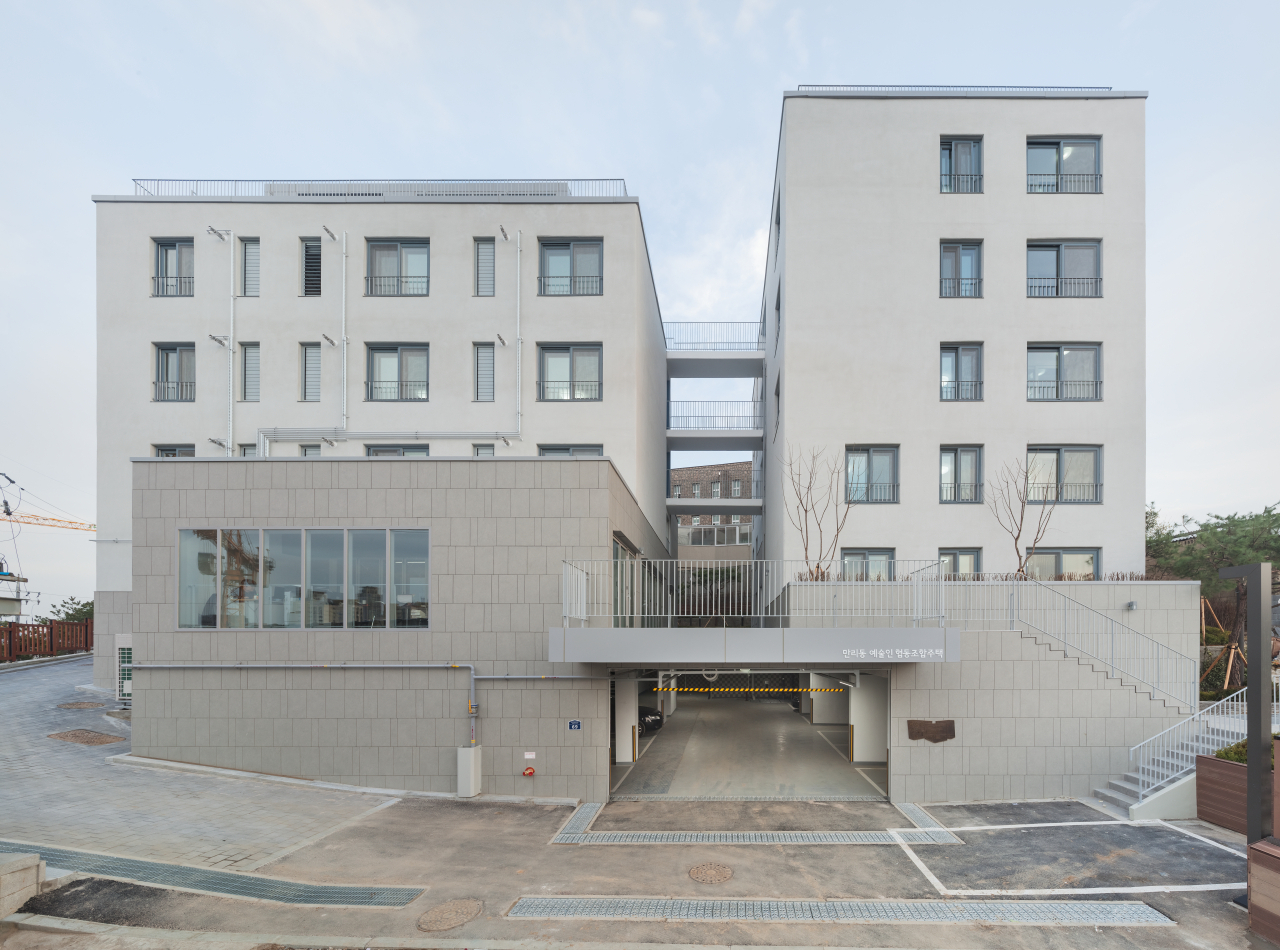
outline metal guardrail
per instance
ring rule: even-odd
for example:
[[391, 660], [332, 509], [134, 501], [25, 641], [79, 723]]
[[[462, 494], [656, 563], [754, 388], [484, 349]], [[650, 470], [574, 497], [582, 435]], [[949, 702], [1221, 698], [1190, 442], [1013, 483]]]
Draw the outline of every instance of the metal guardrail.
[[650, 560], [629, 558], [610, 560], [567, 560], [563, 562], [562, 610], [565, 626], [662, 627], [719, 625], [734, 626], [829, 626], [859, 618], [873, 620], [877, 626], [941, 626], [946, 611], [940, 561], [875, 560], [855, 562]]
[[538, 295], [543, 296], [564, 296], [603, 295], [603, 278], [599, 276], [539, 276], [538, 281]]
[[1097, 401], [1102, 399], [1102, 380], [1057, 380], [1055, 381], [1027, 381], [1027, 401]]
[[397, 380], [399, 381], [366, 381], [366, 399], [370, 401], [426, 401], [429, 397], [429, 385], [427, 381]]
[[567, 198], [627, 197], [625, 179], [515, 179], [469, 180], [365, 180], [360, 179], [236, 180], [134, 179], [135, 195], [161, 197], [320, 197], [393, 198], [450, 197], [541, 197]]
[[945, 503], [981, 503], [983, 499], [983, 483], [941, 483], [939, 501]]
[[537, 397], [539, 401], [599, 401], [602, 397], [602, 384], [598, 381], [560, 381], [538, 380], [537, 385]]
[[395, 276], [377, 276], [375, 277], [366, 277], [366, 296], [429, 296], [430, 277], [426, 276], [403, 277]]
[[158, 277], [153, 277], [153, 296], [194, 296], [194, 277]]
[[1102, 194], [1102, 174], [1077, 174], [1027, 173], [1027, 192], [1039, 194], [1050, 193], [1094, 194]]
[[667, 429], [708, 430], [742, 430], [761, 429], [763, 425], [763, 409], [761, 401], [668, 401]]
[[760, 322], [756, 321], [746, 322], [663, 322], [667, 350], [744, 351], [762, 350], [764, 345]]
[[1033, 503], [1046, 503], [1053, 502], [1071, 504], [1094, 504], [1101, 503], [1103, 499], [1102, 483], [1033, 483], [1028, 484], [1028, 502]]
[[1073, 92], [1111, 92], [1113, 87], [1069, 86], [984, 86], [962, 85], [859, 85], [837, 84], [803, 84], [797, 86], [797, 91], [860, 91], [883, 92]]
[[1028, 277], [1027, 282], [1027, 297], [1102, 297], [1102, 279], [1097, 277], [1074, 277], [1034, 278]]
[[940, 179], [940, 193], [967, 193], [978, 194], [983, 193], [983, 174], [941, 174]]
[[899, 483], [860, 483], [846, 482], [845, 500], [849, 503], [874, 504], [894, 504], [899, 502]]
[[195, 401], [195, 381], [154, 381], [154, 401]]
[[[1142, 801], [1155, 791], [1180, 778], [1195, 771], [1197, 755], [1212, 755], [1220, 749], [1246, 739], [1248, 735], [1246, 689], [1241, 690], [1209, 706], [1130, 749], [1129, 761], [1139, 787], [1138, 800]], [[1280, 729], [1280, 685], [1273, 681], [1271, 701], [1272, 733]]]
[[[739, 495], [732, 494], [732, 478], [721, 478], [721, 494], [694, 495], [690, 494], [676, 494], [677, 491], [692, 490], [688, 485], [673, 485], [669, 491], [667, 497], [673, 499], [688, 500], [749, 499], [759, 499], [764, 497], [764, 485], [763, 480], [758, 478], [748, 479], [737, 479], [741, 482]], [[705, 482], [698, 482], [699, 486], [706, 484], [714, 484], [714, 480], [709, 480]], [[706, 490], [711, 491], [711, 487]]]
[[940, 278], [940, 296], [945, 298], [960, 297], [970, 297], [979, 298], [983, 296], [983, 278]]
[[981, 401], [983, 397], [983, 382], [979, 380], [966, 380], [962, 381], [945, 381], [940, 384], [940, 400], [945, 401]]

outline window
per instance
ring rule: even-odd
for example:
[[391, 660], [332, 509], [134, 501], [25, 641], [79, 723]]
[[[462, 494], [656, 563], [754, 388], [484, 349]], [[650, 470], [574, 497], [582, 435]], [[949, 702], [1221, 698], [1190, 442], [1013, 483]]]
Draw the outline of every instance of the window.
[[1102, 395], [1100, 373], [1100, 347], [1096, 345], [1070, 345], [1057, 346], [1029, 346], [1027, 358], [1027, 400], [1034, 401], [1100, 400]]
[[711, 496], [713, 499], [717, 499], [721, 497], [721, 484], [719, 480], [711, 482]]
[[242, 400], [249, 402], [256, 402], [260, 400], [260, 346], [256, 343], [244, 343], [242, 347]]
[[940, 503], [981, 503], [983, 499], [980, 447], [942, 447], [940, 455]]
[[696, 516], [693, 520], [694, 528], [680, 528], [680, 544], [698, 546], [718, 546], [748, 544], [751, 542], [751, 525], [721, 524], [717, 521], [714, 527], [696, 527], [699, 521]]
[[493, 343], [478, 343], [474, 345], [475, 401], [489, 402], [494, 400], [494, 357], [495, 349]]
[[956, 576], [975, 575], [981, 573], [981, 549], [939, 549], [939, 557], [943, 574], [949, 576]]
[[194, 444], [178, 445], [155, 445], [156, 458], [191, 458], [195, 457]]
[[392, 457], [425, 458], [429, 457], [429, 445], [421, 444], [414, 445], [366, 445], [366, 457]]
[[940, 297], [982, 297], [981, 243], [945, 243], [941, 245], [940, 290]]
[[1048, 141], [1030, 140], [1027, 144], [1027, 193], [1102, 193], [1102, 180], [1100, 169], [1100, 141], [1096, 139], [1078, 139], [1074, 140]]
[[321, 454], [321, 447], [318, 443], [313, 445], [305, 444], [299, 446], [301, 457], [319, 457]]
[[250, 458], [257, 457], [257, 444], [243, 444], [239, 445], [239, 453], [241, 457]]
[[981, 158], [981, 138], [959, 139], [945, 139], [941, 140], [940, 189], [942, 193], [983, 193], [983, 182]]
[[1100, 477], [1100, 447], [1081, 446], [1077, 447], [1029, 447], [1027, 460], [1028, 480], [1028, 500], [1033, 503], [1102, 503], [1102, 485]]
[[982, 360], [982, 345], [945, 346], [941, 347], [941, 374], [940, 397], [941, 401], [977, 401], [983, 399]]
[[473, 456], [479, 458], [495, 457], [495, 448], [494, 444], [473, 444]]
[[256, 238], [243, 238], [242, 243], [242, 295], [248, 297], [259, 297], [260, 281], [260, 240]]
[[873, 581], [894, 580], [895, 549], [841, 549], [842, 580]]
[[678, 484], [672, 487], [672, 498], [678, 499], [682, 497], [682, 486]]
[[597, 401], [602, 399], [601, 371], [601, 347], [597, 345], [567, 346], [543, 346], [539, 348], [540, 360], [539, 399], [545, 401], [581, 400]]
[[539, 279], [539, 295], [602, 295], [602, 244], [598, 241], [570, 241], [561, 243], [542, 243], [541, 248], [541, 273]]
[[192, 296], [194, 292], [194, 246], [190, 239], [156, 242], [156, 266], [153, 292], [155, 296]]
[[321, 365], [321, 348], [319, 343], [305, 343], [301, 345], [302, 351], [302, 378], [301, 397], [303, 401], [320, 401]]
[[846, 503], [898, 503], [897, 456], [897, 447], [855, 447], [846, 451]]
[[320, 296], [322, 271], [321, 260], [321, 243], [319, 238], [302, 238], [303, 266], [303, 277], [302, 296]]
[[776, 292], [775, 301], [775, 354], [780, 341], [781, 327], [781, 281], [780, 281]]
[[603, 457], [603, 449], [602, 445], [539, 445], [539, 456], [553, 458]]
[[1053, 550], [1028, 549], [1027, 572], [1031, 577], [1040, 580], [1095, 580], [1099, 579], [1100, 557], [1100, 550], [1096, 548], [1069, 548]]
[[475, 295], [491, 297], [495, 295], [495, 238], [476, 238], [474, 243], [475, 247]]
[[700, 482], [693, 484], [693, 498], [698, 499], [702, 497], [701, 491], [702, 487]]
[[422, 345], [401, 345], [369, 347], [369, 377], [367, 383], [367, 401], [424, 401], [428, 399], [428, 385], [429, 347]]
[[370, 241], [368, 245], [368, 275], [366, 279], [366, 296], [429, 295], [430, 258], [430, 242], [400, 242]]
[[377, 629], [429, 626], [429, 529], [280, 529], [232, 528], [228, 529], [180, 529], [178, 540], [178, 628], [256, 629], [261, 628], [322, 628]]
[[1100, 272], [1100, 244], [1096, 242], [1075, 242], [1071, 243], [1045, 243], [1029, 244], [1027, 251], [1027, 297], [1102, 297], [1102, 286]]
[[[735, 498], [741, 497], [741, 479], [733, 479], [731, 482], [731, 496]], [[737, 516], [735, 516], [735, 520], [737, 520]]]
[[195, 401], [195, 359], [194, 344], [167, 344], [156, 346], [156, 374], [154, 386], [154, 401]]

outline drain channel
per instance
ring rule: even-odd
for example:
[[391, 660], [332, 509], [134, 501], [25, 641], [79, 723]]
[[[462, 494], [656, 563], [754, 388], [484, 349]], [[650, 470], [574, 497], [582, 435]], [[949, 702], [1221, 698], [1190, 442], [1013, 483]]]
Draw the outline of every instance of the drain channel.
[[572, 918], [646, 920], [707, 920], [726, 921], [950, 924], [969, 923], [1019, 925], [1115, 926], [1174, 925], [1174, 921], [1147, 905], [1136, 901], [864, 901], [840, 900], [822, 901], [540, 897], [520, 899], [507, 916], [515, 918]]
[[958, 844], [963, 842], [948, 832], [925, 829], [906, 829], [893, 831], [727, 832], [684, 832], [678, 831], [569, 833], [567, 829], [552, 840], [556, 844], [600, 845], [605, 844], [716, 844], [736, 845], [769, 844], [895, 845], [901, 842], [908, 844]]
[[0, 851], [24, 853], [36, 852], [50, 866], [104, 877], [121, 878], [141, 883], [183, 888], [243, 898], [253, 898], [283, 903], [338, 906], [404, 907], [423, 892], [418, 888], [373, 887], [309, 884], [222, 871], [118, 857], [17, 842], [0, 840]]

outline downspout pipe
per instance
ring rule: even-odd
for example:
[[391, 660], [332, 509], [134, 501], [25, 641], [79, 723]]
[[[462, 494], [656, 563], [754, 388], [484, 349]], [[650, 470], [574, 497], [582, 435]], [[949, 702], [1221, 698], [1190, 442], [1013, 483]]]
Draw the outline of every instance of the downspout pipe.
[[516, 426], [515, 439], [522, 440], [522, 361], [521, 306], [522, 230], [517, 229], [517, 265], [515, 270], [516, 330], [516, 372], [515, 376], [516, 386]]
[[342, 361], [341, 378], [341, 429], [346, 430], [348, 423], [348, 395], [347, 391], [348, 355], [347, 320], [347, 280], [348, 258], [347, 232], [344, 230], [342, 240], [342, 277], [341, 300], [341, 357]]
[[228, 359], [227, 424], [227, 437], [226, 454], [229, 458], [234, 456], [233, 416], [234, 408], [234, 369], [235, 357], [234, 342], [235, 338], [236, 266], [236, 256], [233, 230], [228, 230], [227, 235], [230, 251], [229, 308]]

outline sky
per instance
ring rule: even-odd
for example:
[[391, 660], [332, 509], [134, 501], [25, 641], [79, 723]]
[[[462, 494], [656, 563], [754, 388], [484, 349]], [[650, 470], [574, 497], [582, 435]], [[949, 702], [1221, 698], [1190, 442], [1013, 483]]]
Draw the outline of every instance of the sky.
[[[719, 2], [374, 2], [354, 0], [153, 3], [0, 1], [0, 221], [1, 472], [24, 489], [22, 511], [95, 521], [94, 194], [132, 193], [131, 178], [622, 178], [640, 202], [663, 315], [666, 320], [755, 320], [759, 312], [782, 91], [802, 83], [1020, 85], [1100, 85], [1147, 91], [1148, 336], [1147, 495], [1167, 518], [1255, 510], [1279, 501], [1277, 262], [1280, 258], [1280, 194], [1266, 165], [1280, 150], [1277, 36], [1280, 4], [1078, 0], [1064, 9], [1015, 3]], [[28, 526], [14, 539], [0, 526], [0, 554], [30, 577], [42, 601], [93, 596], [92, 534]], [[687, 381], [676, 398], [744, 398], [715, 384]], [[11, 505], [18, 489], [0, 479]]]

